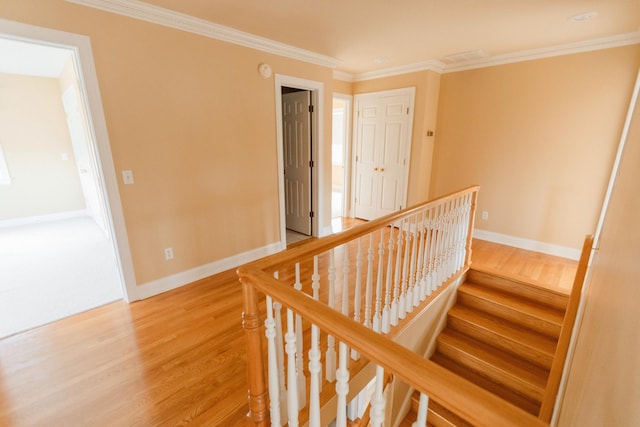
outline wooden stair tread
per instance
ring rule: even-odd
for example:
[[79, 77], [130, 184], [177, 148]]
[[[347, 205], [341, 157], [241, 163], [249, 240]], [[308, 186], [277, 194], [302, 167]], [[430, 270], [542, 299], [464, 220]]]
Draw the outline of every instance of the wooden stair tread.
[[459, 304], [472, 307], [487, 313], [518, 324], [556, 339], [559, 335], [564, 315], [559, 311], [550, 307], [543, 306], [534, 302], [475, 284], [466, 282], [459, 287], [457, 296]]
[[463, 366], [443, 355], [436, 352], [431, 358], [432, 361], [475, 384], [505, 400], [506, 401], [532, 414], [537, 416], [540, 409], [540, 402], [532, 400], [507, 388], [500, 384], [494, 382], [482, 375]]
[[452, 330], [446, 329], [437, 337], [437, 351], [475, 371], [482, 372], [482, 374], [503, 385], [534, 400], [542, 400], [548, 375], [548, 371], [505, 353], [469, 337]]
[[506, 320], [460, 305], [455, 305], [448, 313], [447, 327], [474, 337], [527, 360], [549, 370], [555, 353], [556, 341], [548, 336], [527, 329]]
[[542, 284], [510, 277], [503, 274], [500, 271], [476, 267], [469, 270], [466, 280], [473, 283], [479, 284], [506, 292], [516, 294], [541, 304], [549, 306], [561, 311], [565, 311], [569, 300], [569, 294], [556, 290], [550, 289]]
[[561, 311], [514, 295], [510, 295], [500, 291], [489, 288], [474, 283], [466, 282], [459, 287], [459, 292], [468, 293], [483, 298], [490, 298], [497, 303], [511, 307], [522, 312], [556, 324], [561, 325], [565, 314]]

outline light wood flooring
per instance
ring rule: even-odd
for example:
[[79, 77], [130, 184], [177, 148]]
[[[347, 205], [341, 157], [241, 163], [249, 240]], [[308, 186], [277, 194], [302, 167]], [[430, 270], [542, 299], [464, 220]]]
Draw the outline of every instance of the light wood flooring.
[[[87, 425], [116, 426], [183, 425], [242, 426], [247, 411], [244, 336], [241, 326], [241, 292], [234, 271], [231, 270], [158, 296], [130, 304], [116, 302], [0, 341], [0, 426], [83, 426]], [[571, 274], [572, 262], [566, 263], [560, 259], [475, 241], [473, 259], [476, 264], [510, 271], [519, 276], [527, 275], [536, 280], [557, 280], [556, 286], [563, 288]]]

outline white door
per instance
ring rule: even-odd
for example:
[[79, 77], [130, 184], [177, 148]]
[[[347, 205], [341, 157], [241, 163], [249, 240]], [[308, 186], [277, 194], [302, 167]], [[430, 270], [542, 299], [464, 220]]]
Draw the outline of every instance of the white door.
[[355, 95], [355, 159], [354, 178], [355, 184], [354, 217], [370, 220], [394, 212], [406, 206], [406, 199], [413, 113], [414, 88], [359, 95]]
[[299, 91], [282, 95], [282, 103], [284, 155], [284, 170], [286, 225], [288, 229], [307, 235], [311, 235], [312, 208], [311, 203], [311, 156], [310, 91]]

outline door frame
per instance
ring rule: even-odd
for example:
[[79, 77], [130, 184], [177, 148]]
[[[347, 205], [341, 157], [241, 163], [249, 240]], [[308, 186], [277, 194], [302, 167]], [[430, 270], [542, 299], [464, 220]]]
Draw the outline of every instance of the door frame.
[[121, 281], [123, 298], [127, 303], [138, 299], [132, 260], [120, 197], [102, 102], [89, 37], [81, 35], [0, 19], [0, 37], [23, 42], [67, 49], [71, 51], [76, 68], [82, 102], [87, 112], [90, 137], [89, 143], [97, 158], [96, 171], [99, 186], [106, 205], [105, 213], [109, 236], [114, 244], [114, 251]]
[[344, 144], [343, 157], [344, 165], [343, 214], [344, 216], [353, 218], [353, 208], [351, 200], [352, 189], [351, 184], [352, 160], [351, 162], [353, 149], [352, 142], [352, 132], [353, 100], [353, 96], [345, 94], [334, 92], [332, 97], [335, 99], [339, 99], [346, 103], [345, 110], [346, 114], [344, 120], [344, 127], [343, 131], [344, 137]]
[[324, 161], [324, 83], [276, 73], [274, 77], [275, 89], [276, 136], [277, 148], [278, 182], [280, 230], [280, 241], [281, 249], [286, 249], [286, 217], [285, 202], [283, 137], [282, 104], [282, 87], [291, 87], [310, 91], [312, 104], [314, 108], [312, 114], [312, 127], [311, 134], [312, 142], [311, 153], [314, 164], [311, 176], [311, 199], [314, 216], [312, 220], [312, 236], [319, 237], [326, 235], [325, 230], [320, 229], [320, 225], [324, 223], [324, 205], [323, 201], [324, 187], [324, 173], [323, 169]]
[[415, 101], [416, 87], [407, 87], [405, 88], [354, 94], [353, 99], [352, 129], [351, 172], [351, 194], [350, 201], [352, 218], [355, 214], [356, 180], [353, 174], [357, 171], [356, 163], [358, 122], [359, 118], [356, 109], [358, 105], [359, 98], [370, 95], [385, 96], [394, 96], [409, 95], [409, 120], [407, 132], [407, 140], [404, 177], [401, 200], [403, 200], [402, 209], [407, 209], [408, 190], [411, 162], [411, 156], [413, 137], [413, 129], [415, 118]]

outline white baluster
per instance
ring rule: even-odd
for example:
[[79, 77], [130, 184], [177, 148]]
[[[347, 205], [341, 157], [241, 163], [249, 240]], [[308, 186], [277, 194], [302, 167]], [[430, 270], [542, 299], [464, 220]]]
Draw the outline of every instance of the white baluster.
[[393, 232], [394, 228], [392, 225], [389, 229], [390, 235], [388, 243], [387, 266], [385, 286], [384, 306], [382, 312], [382, 332], [387, 334], [390, 330], [390, 303], [392, 283], [393, 267], [393, 255], [394, 247]]
[[426, 209], [424, 212], [423, 222], [424, 250], [421, 262], [422, 266], [422, 270], [421, 287], [423, 290], [423, 298], [425, 298], [431, 294], [429, 287], [428, 280], [429, 269], [428, 267], [430, 246], [431, 242], [431, 234], [429, 229], [430, 221], [429, 213]]
[[350, 260], [349, 256], [348, 243], [343, 246], [344, 253], [342, 270], [343, 269], [342, 295], [342, 312], [345, 316], [349, 316], [349, 286]]
[[429, 400], [427, 395], [423, 393], [420, 394], [419, 406], [418, 410], [417, 419], [412, 425], [412, 427], [426, 427], [428, 408], [428, 400]]
[[[275, 339], [278, 374], [279, 393], [280, 399], [281, 421], [282, 423], [286, 423], [288, 419], [287, 408], [287, 391], [285, 385], [285, 371], [283, 334], [282, 309], [282, 305], [278, 302], [274, 300], [273, 307], [275, 311], [276, 333]], [[274, 272], [274, 277], [278, 280], [278, 271]]]
[[[298, 408], [301, 409], [306, 406], [306, 378], [304, 374], [303, 332], [301, 315], [296, 314], [295, 319], [295, 327], [297, 348], [296, 355], [296, 372], [298, 396]], [[295, 263], [295, 271], [296, 281], [293, 288], [302, 292], [302, 286], [300, 276], [300, 263]]]
[[448, 207], [446, 218], [447, 239], [446, 260], [446, 266], [445, 273], [442, 280], [445, 280], [452, 276], [454, 271], [453, 268], [453, 251], [454, 239], [453, 226], [454, 224], [453, 219], [454, 219], [453, 215], [455, 207], [455, 200], [449, 202]]
[[365, 313], [364, 326], [370, 328], [372, 327], [371, 313], [372, 307], [372, 289], [374, 253], [373, 242], [373, 233], [369, 233], [369, 243], [367, 261], [368, 261], [366, 282], [365, 289]]
[[434, 287], [437, 288], [441, 285], [441, 266], [442, 262], [443, 240], [443, 206], [439, 204], [437, 211], [436, 217], [435, 232], [437, 237], [436, 244], [436, 248], [434, 260], [434, 269], [433, 273], [434, 279]]
[[384, 372], [384, 368], [380, 366], [377, 366], [376, 371], [376, 376], [375, 389], [371, 400], [370, 423], [372, 427], [382, 427], [385, 417], [385, 398], [383, 392]]
[[424, 248], [425, 243], [424, 224], [424, 210], [416, 215], [417, 219], [417, 228], [416, 232], [419, 237], [418, 249], [418, 253], [416, 263], [416, 289], [418, 294], [417, 296], [420, 301], [424, 301], [426, 294], [424, 287], [424, 282], [423, 278], [424, 270], [423, 266]]
[[310, 391], [309, 402], [309, 427], [320, 427], [320, 383], [322, 366], [320, 361], [319, 338], [320, 331], [316, 325], [312, 325], [311, 330], [311, 348], [309, 352]]
[[436, 236], [433, 229], [434, 225], [433, 216], [433, 210], [429, 209], [427, 216], [426, 227], [425, 233], [428, 241], [428, 245], [426, 245], [425, 258], [425, 272], [426, 294], [428, 296], [432, 294], [433, 290], [433, 277], [432, 273], [433, 265], [433, 259], [435, 247], [435, 241]]
[[420, 298], [419, 291], [419, 287], [416, 280], [416, 275], [418, 244], [418, 219], [416, 214], [415, 217], [415, 225], [412, 232], [413, 237], [413, 241], [411, 254], [410, 267], [410, 285], [412, 289], [412, 304], [411, 311], [419, 304]]
[[[336, 363], [335, 338], [331, 335], [327, 335], [327, 347], [325, 359], [325, 377], [327, 381], [332, 382], [335, 380]], [[328, 305], [330, 308], [334, 308], [335, 290], [335, 266], [334, 249], [329, 250], [329, 267], [328, 271], [329, 289]]]
[[294, 328], [294, 319], [293, 312], [289, 309], [287, 309], [287, 332], [285, 336], [287, 359], [287, 380], [288, 390], [287, 397], [288, 419], [288, 426], [293, 427], [298, 427], [298, 413], [299, 409], [298, 402], [298, 397], [296, 371], [296, 351], [297, 347], [296, 342], [296, 336]]
[[[361, 237], [357, 241], [356, 268], [355, 288], [354, 293], [354, 318], [355, 322], [360, 323], [361, 297], [361, 274], [362, 260], [361, 241]], [[351, 349], [351, 358], [354, 360], [359, 360], [360, 355], [355, 349]]]
[[319, 300], [320, 278], [318, 263], [318, 255], [314, 256], [314, 268], [312, 276], [312, 295], [313, 299], [318, 300]]
[[380, 332], [381, 326], [381, 316], [382, 290], [383, 274], [384, 252], [384, 229], [382, 229], [380, 238], [378, 254], [377, 274], [376, 285], [375, 306], [373, 320], [373, 330], [376, 332]]
[[272, 299], [268, 294], [266, 297], [266, 313], [267, 317], [265, 321], [265, 335], [267, 339], [268, 349], [268, 385], [270, 405], [270, 414], [271, 426], [281, 426], [280, 417], [280, 402], [278, 378], [278, 370], [275, 339], [276, 334], [275, 327], [275, 321], [273, 316]]
[[347, 402], [346, 400], [349, 389], [349, 372], [347, 366], [348, 347], [345, 343], [341, 342], [339, 344], [339, 368], [336, 374], [337, 379], [336, 383], [337, 405], [336, 427], [347, 427], [347, 422], [346, 412], [347, 406]]
[[[319, 259], [317, 255], [314, 258], [314, 267], [312, 277], [312, 286], [313, 294], [312, 296], [314, 300], [318, 301], [319, 299], [320, 279], [319, 268]], [[319, 380], [318, 385], [320, 392], [322, 389], [322, 382]], [[317, 339], [320, 340], [320, 332], [318, 328], [317, 335]], [[320, 363], [320, 377], [322, 376], [321, 372], [322, 366]]]
[[435, 274], [437, 253], [438, 247], [438, 234], [437, 230], [438, 212], [437, 206], [432, 212], [430, 226], [431, 239], [431, 243], [429, 261], [429, 273], [428, 277], [429, 287], [431, 292], [435, 291], [436, 287], [436, 279]]
[[402, 291], [400, 299], [399, 314], [399, 318], [404, 319], [407, 312], [410, 312], [410, 306], [412, 299], [412, 295], [410, 294], [409, 277], [409, 268], [408, 270], [410, 255], [410, 244], [411, 236], [410, 232], [411, 222], [408, 218], [404, 227], [404, 232], [405, 248], [403, 257], [402, 280]]
[[401, 288], [400, 290], [401, 282], [402, 246], [402, 232], [403, 220], [398, 225], [398, 235], [396, 248], [396, 262], [394, 272], [394, 279], [393, 298], [391, 304], [391, 317], [390, 322], [392, 326], [396, 326], [398, 324], [399, 314], [399, 306], [401, 295]]

